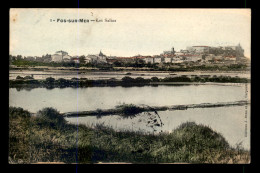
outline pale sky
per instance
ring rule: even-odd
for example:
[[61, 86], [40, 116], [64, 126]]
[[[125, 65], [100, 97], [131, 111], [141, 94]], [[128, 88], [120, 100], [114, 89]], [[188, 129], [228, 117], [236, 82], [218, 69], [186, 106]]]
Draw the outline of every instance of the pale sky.
[[[41, 56], [45, 54], [53, 54], [59, 50], [67, 51], [71, 56], [78, 55], [98, 54], [101, 49], [105, 55], [124, 56], [133, 56], [138, 54], [145, 55], [157, 55], [174, 47], [177, 51], [184, 49], [188, 46], [204, 45], [209, 46], [234, 46], [240, 43], [245, 52], [245, 56], [250, 57], [251, 33], [251, 9], [78, 9], [10, 9], [10, 54], [15, 55], [20, 54], [24, 56]], [[103, 22], [75, 23], [60, 23], [55, 20], [60, 19], [103, 19]], [[115, 22], [105, 22], [104, 18], [117, 20]], [[49, 22], [52, 18], [56, 21]]]

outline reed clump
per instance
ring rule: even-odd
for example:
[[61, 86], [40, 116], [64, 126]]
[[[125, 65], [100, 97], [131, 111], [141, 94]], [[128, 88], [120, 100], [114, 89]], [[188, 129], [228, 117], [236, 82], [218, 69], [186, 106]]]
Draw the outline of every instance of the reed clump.
[[116, 106], [116, 110], [117, 108], [121, 116], [125, 117], [134, 116], [139, 113], [143, 112], [144, 110], [144, 109], [140, 107], [133, 104], [124, 104]]

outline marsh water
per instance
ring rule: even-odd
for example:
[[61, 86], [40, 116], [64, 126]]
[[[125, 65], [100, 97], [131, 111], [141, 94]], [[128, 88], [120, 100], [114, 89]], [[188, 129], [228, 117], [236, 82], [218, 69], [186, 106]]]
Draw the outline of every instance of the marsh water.
[[[30, 90], [20, 90], [13, 88], [9, 88], [9, 106], [21, 107], [34, 113], [45, 107], [52, 107], [61, 112], [82, 111], [113, 108], [118, 105], [124, 104], [129, 104], [155, 106], [163, 106], [178, 105], [206, 103], [229, 102], [243, 100], [250, 100], [250, 84], [236, 84], [220, 85], [213, 84], [211, 85], [172, 85], [166, 86], [160, 85], [156, 87], [152, 86], [134, 87], [100, 87], [78, 88], [57, 88], [51, 89], [41, 88], [37, 88]], [[123, 118], [118, 115], [111, 115], [102, 117], [90, 116], [82, 117], [66, 118], [70, 123], [83, 124], [90, 126], [94, 126], [97, 124], [102, 124], [120, 131], [124, 130], [141, 131], [147, 133], [170, 132], [179, 126], [183, 122], [191, 121], [208, 126], [220, 133], [226, 138], [229, 143], [233, 146], [242, 142], [242, 146], [248, 150], [250, 147], [250, 105], [246, 106], [238, 106], [211, 108], [197, 108], [184, 110], [164, 111], [157, 112], [163, 124], [163, 125], [155, 128], [150, 126], [148, 122], [149, 117], [147, 113], [141, 113], [132, 118]]]
[[32, 112], [36, 112], [45, 107], [53, 107], [61, 112], [80, 111], [115, 108], [114, 107], [123, 103], [128, 104], [133, 104], [138, 105], [143, 104], [151, 106], [166, 106], [184, 104], [214, 103], [221, 102], [229, 102], [233, 101], [246, 100], [245, 95], [245, 91], [250, 89], [249, 84], [213, 85], [180, 85], [182, 86], [174, 85], [160, 85], [156, 87], [152, 86], [134, 87], [123, 87], [119, 86], [115, 87], [99, 87], [77, 88], [57, 88], [51, 89], [41, 88], [37, 88], [30, 90], [19, 90], [14, 88], [10, 88], [10, 106], [20, 106]]
[[164, 125], [161, 127], [156, 127], [150, 126], [149, 122], [149, 115], [142, 113], [137, 115], [131, 119], [129, 118], [123, 118], [119, 115], [115, 115], [105, 116], [100, 118], [93, 116], [82, 117], [74, 118], [65, 118], [70, 122], [76, 124], [83, 124], [91, 127], [99, 124], [107, 126], [117, 130], [118, 131], [130, 130], [131, 131], [141, 131], [145, 133], [172, 132], [176, 128], [183, 123], [188, 122], [193, 122], [204, 125], [208, 126], [217, 132], [222, 134], [231, 146], [235, 147], [239, 143], [246, 149], [250, 149], [250, 122], [249, 118], [250, 117], [245, 118], [245, 111], [249, 117], [250, 108], [242, 106], [233, 106], [231, 107], [207, 108], [199, 108], [183, 110], [165, 111], [159, 111], [158, 113], [162, 122]]

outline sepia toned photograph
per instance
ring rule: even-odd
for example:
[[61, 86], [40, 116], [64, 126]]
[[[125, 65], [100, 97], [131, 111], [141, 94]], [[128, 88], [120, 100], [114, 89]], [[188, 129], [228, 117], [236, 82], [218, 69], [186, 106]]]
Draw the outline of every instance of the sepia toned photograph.
[[134, 8], [53, 8], [10, 8], [9, 13], [9, 141], [8, 160], [9, 164], [251, 164], [251, 20], [251, 8], [216, 9]]

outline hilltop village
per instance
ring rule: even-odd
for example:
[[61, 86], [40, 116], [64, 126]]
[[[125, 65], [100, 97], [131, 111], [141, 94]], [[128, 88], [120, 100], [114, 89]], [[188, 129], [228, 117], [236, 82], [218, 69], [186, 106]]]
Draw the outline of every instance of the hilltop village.
[[71, 56], [65, 51], [58, 51], [54, 54], [50, 55], [48, 54], [41, 57], [33, 56], [22, 57], [21, 55], [15, 56], [10, 55], [9, 59], [11, 63], [17, 60], [38, 62], [47, 63], [57, 63], [68, 64], [72, 63], [78, 65], [84, 66], [113, 65], [119, 67], [130, 67], [133, 65], [139, 65], [136, 67], [152, 67], [159, 66], [163, 67], [167, 65], [177, 69], [181, 68], [201, 66], [201, 65], [211, 67], [211, 66], [232, 65], [242, 65], [250, 66], [250, 60], [244, 56], [244, 50], [239, 43], [237, 46], [214, 47], [206, 46], [191, 46], [186, 48], [185, 50], [175, 51], [174, 47], [168, 51], [164, 51], [160, 55], [146, 56], [138, 55], [130, 57], [107, 56], [101, 51], [97, 54], [92, 54], [77, 56]]

